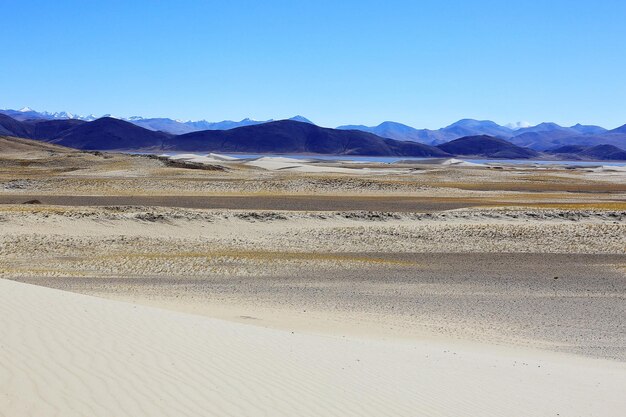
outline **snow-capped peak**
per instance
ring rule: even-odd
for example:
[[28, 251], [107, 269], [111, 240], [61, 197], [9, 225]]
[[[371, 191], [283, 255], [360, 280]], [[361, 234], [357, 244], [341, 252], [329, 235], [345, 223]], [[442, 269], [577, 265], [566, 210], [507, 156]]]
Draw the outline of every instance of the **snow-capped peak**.
[[504, 126], [507, 127], [513, 130], [516, 130], [529, 127], [533, 125], [532, 124], [528, 122], [524, 121], [520, 121], [513, 123], [509, 123]]
[[61, 112], [56, 112], [52, 114], [53, 117], [59, 119], [70, 119], [79, 118], [71, 113], [63, 111]]
[[33, 113], [26, 116], [33, 118], [54, 119], [73, 119], [87, 121], [92, 121], [97, 119], [98, 117], [92, 114], [86, 116], [75, 114], [68, 112], [64, 111], [56, 112], [52, 112], [46, 111], [38, 112], [29, 107], [24, 107], [16, 111], [22, 113]]

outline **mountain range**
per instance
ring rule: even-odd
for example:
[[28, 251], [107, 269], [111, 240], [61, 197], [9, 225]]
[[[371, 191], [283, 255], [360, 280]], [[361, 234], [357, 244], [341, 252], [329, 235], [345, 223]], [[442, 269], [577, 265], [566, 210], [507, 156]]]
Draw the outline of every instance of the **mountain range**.
[[609, 144], [620, 147], [626, 147], [626, 125], [610, 131], [598, 126], [577, 124], [570, 127], [563, 127], [555, 123], [541, 123], [537, 125], [515, 129], [487, 120], [482, 121], [471, 119], [463, 119], [439, 130], [418, 129], [395, 122], [384, 122], [377, 126], [370, 127], [359, 125], [353, 125], [339, 126], [338, 129], [356, 129], [399, 140], [409, 140], [434, 145], [467, 136], [475, 136], [486, 135], [505, 139], [519, 146], [526, 147], [539, 151], [543, 151], [569, 144], [575, 144], [587, 146], [594, 146], [604, 144]]
[[337, 129], [345, 129], [366, 131], [383, 137], [387, 137], [399, 140], [409, 140], [434, 145], [467, 136], [487, 135], [497, 137], [507, 138], [512, 136], [514, 131], [510, 128], [499, 125], [491, 121], [481, 121], [470, 119], [462, 119], [446, 127], [437, 130], [423, 129], [417, 129], [397, 122], [387, 121], [382, 123], [377, 126], [369, 127], [361, 125], [346, 125], [337, 127]]
[[80, 120], [46, 120], [40, 119], [19, 121], [0, 113], [0, 135], [11, 136], [40, 140], [50, 143], [85, 150], [159, 151], [184, 151], [199, 152], [290, 153], [420, 157], [443, 157], [451, 155], [435, 147], [414, 142], [394, 140], [359, 131], [346, 131], [319, 127], [310, 123], [289, 120], [275, 121], [225, 130], [204, 130], [181, 135], [149, 130], [123, 120], [107, 117], [88, 122]]
[[[422, 157], [449, 157], [456, 156], [481, 158], [522, 159], [541, 158], [563, 159], [626, 160], [626, 151], [608, 143], [597, 145], [572, 145], [557, 147], [543, 152], [521, 146], [499, 137], [488, 135], [470, 135], [435, 145], [431, 145], [412, 141], [387, 138], [357, 129], [335, 129], [319, 127], [307, 121], [284, 120], [253, 124], [231, 129], [197, 131], [178, 135], [166, 132], [147, 129], [127, 121], [106, 116], [89, 122], [77, 119], [40, 119], [17, 120], [0, 113], [0, 135], [32, 139], [83, 150], [102, 150], [168, 152], [176, 151], [197, 152], [266, 153]], [[480, 122], [463, 121], [452, 127], [459, 134], [471, 132]], [[601, 133], [597, 138], [605, 135], [622, 136], [626, 134], [618, 131]], [[497, 125], [489, 124], [492, 134], [501, 131]], [[531, 131], [524, 134], [538, 133]]]
[[[463, 119], [437, 130], [415, 128], [398, 122], [387, 121], [375, 126], [353, 125], [344, 125], [336, 128], [340, 130], [357, 130], [374, 134], [381, 137], [403, 141], [410, 141], [435, 146], [462, 137], [487, 135], [507, 140], [516, 145], [533, 149], [537, 151], [544, 151], [568, 145], [576, 145], [588, 147], [607, 144], [626, 149], [626, 125], [616, 129], [608, 130], [599, 126], [578, 124], [568, 127], [561, 126], [555, 123], [546, 122], [533, 126], [522, 124], [503, 126], [488, 120]], [[274, 119], [258, 121], [246, 118], [240, 121], [225, 120], [220, 122], [174, 120], [170, 118], [148, 118], [135, 116], [127, 118], [118, 118], [152, 131], [159, 131], [170, 134], [177, 135], [207, 130], [226, 130], [272, 122]], [[38, 112], [27, 107], [19, 110], [0, 110], [0, 114], [5, 114], [18, 121], [37, 120], [68, 120], [93, 121], [97, 119], [94, 115], [81, 116], [65, 112]], [[296, 116], [288, 120], [313, 124], [311, 121], [301, 116]], [[102, 117], [113, 117], [107, 114]]]
[[467, 136], [439, 145], [438, 148], [452, 155], [458, 156], [469, 157], [474, 156], [501, 159], [527, 159], [541, 157], [540, 153], [531, 149], [520, 147], [500, 138], [486, 135], [481, 135], [477, 136]]
[[[7, 115], [19, 121], [41, 119], [49, 120], [64, 119], [73, 119], [87, 121], [92, 121], [99, 118], [92, 114], [87, 116], [83, 116], [70, 113], [64, 111], [60, 112], [46, 112], [48, 111], [40, 112], [36, 111], [28, 107], [25, 107], [18, 110], [6, 109], [0, 111], [0, 113]], [[102, 117], [111, 116], [109, 115], [103, 115]]]
[[[100, 117], [109, 117], [124, 120], [149, 130], [156, 131], [160, 131], [177, 135], [198, 131], [207, 130], [226, 130], [241, 127], [266, 123], [274, 121], [273, 119], [260, 121], [247, 118], [240, 121], [225, 120], [220, 122], [209, 122], [205, 120], [193, 121], [186, 121], [176, 120], [169, 118], [146, 118], [139, 116], [134, 116], [127, 118], [115, 117], [110, 114], [106, 114]], [[18, 121], [37, 120], [61, 120], [66, 119], [86, 121], [93, 121], [100, 118], [93, 115], [83, 116], [66, 112], [38, 112], [28, 107], [17, 110], [8, 109], [0, 110], [0, 114], [4, 114]], [[291, 120], [313, 124], [311, 121], [302, 116], [298, 115], [287, 120]]]

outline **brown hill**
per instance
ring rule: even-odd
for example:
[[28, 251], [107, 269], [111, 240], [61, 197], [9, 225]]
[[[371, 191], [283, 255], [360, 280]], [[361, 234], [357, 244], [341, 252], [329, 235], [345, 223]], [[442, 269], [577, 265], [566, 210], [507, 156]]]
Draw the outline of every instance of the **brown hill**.
[[7, 136], [0, 136], [0, 157], [4, 154], [9, 154], [31, 152], [52, 152], [61, 153], [78, 152], [77, 150], [36, 140], [25, 139]]

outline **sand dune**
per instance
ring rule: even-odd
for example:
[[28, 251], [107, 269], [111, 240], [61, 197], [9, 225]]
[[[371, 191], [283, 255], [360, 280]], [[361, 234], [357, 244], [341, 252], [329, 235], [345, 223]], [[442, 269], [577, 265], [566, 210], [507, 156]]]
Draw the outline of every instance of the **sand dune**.
[[[353, 166], [353, 161], [343, 162], [328, 160], [303, 159], [297, 158], [274, 156], [267, 156], [255, 158], [238, 158], [212, 153], [207, 156], [192, 154], [178, 154], [170, 156], [164, 155], [164, 156], [176, 161], [185, 161], [195, 163], [206, 164], [225, 163], [231, 166], [238, 166], [253, 167], [268, 171], [284, 171], [304, 173], [324, 173], [328, 174], [332, 173], [361, 175], [366, 174], [378, 174], [401, 173], [401, 170], [393, 170], [388, 168], [382, 169], [374, 169], [357, 167]], [[336, 166], [337, 163], [347, 166]], [[458, 160], [458, 163], [463, 163], [463, 161]]]
[[349, 173], [353, 174], [368, 173], [367, 171], [351, 168], [337, 167], [323, 166], [312, 164], [312, 160], [281, 157], [262, 157], [243, 163], [247, 166], [251, 166], [264, 169], [269, 171], [284, 170], [307, 173]]
[[623, 389], [626, 384], [626, 365], [619, 363], [546, 353], [455, 343], [429, 342], [409, 343], [311, 335], [274, 330], [183, 314], [79, 295], [0, 279], [0, 416], [32, 416], [369, 416], [622, 416], [626, 405]]

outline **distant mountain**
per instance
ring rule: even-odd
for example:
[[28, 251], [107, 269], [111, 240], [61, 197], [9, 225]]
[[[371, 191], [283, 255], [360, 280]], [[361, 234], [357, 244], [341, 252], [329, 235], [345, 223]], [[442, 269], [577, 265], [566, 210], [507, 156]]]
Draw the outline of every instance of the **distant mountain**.
[[173, 134], [182, 134], [191, 132], [195, 130], [193, 127], [179, 121], [167, 118], [152, 118], [131, 117], [127, 121], [146, 129], [154, 131], [161, 131]]
[[[377, 126], [345, 125], [336, 128], [342, 130], [357, 130], [374, 134], [381, 137], [404, 141], [411, 141], [431, 145], [441, 144], [461, 137], [486, 135], [505, 139], [518, 146], [531, 148], [538, 151], [542, 151], [568, 144], [577, 144], [583, 146], [593, 146], [603, 144], [609, 144], [620, 147], [626, 147], [626, 125], [610, 131], [598, 126], [577, 124], [570, 127], [561, 126], [555, 123], [547, 122], [532, 126], [525, 122], [520, 122], [503, 126], [488, 120], [463, 119], [438, 130], [424, 129], [417, 129], [407, 125], [391, 121], [383, 122]], [[170, 118], [148, 118], [134, 116], [122, 119], [149, 130], [177, 135], [206, 130], [225, 130], [273, 122], [273, 119], [260, 121], [247, 118], [240, 121], [225, 120], [220, 122], [174, 120]], [[75, 120], [92, 121], [96, 119], [95, 115], [81, 116], [66, 112], [38, 112], [30, 108], [26, 107], [19, 110], [0, 110], [0, 114], [5, 114], [18, 121], [51, 120]], [[291, 120], [312, 124], [311, 121], [301, 116], [294, 116]], [[7, 131], [0, 128], [0, 134]], [[51, 128], [55, 125], [41, 127]], [[113, 117], [107, 114], [102, 117]]]
[[513, 130], [507, 127], [501, 126], [492, 121], [485, 120], [481, 121], [472, 119], [462, 119], [440, 130], [444, 132], [449, 136], [453, 135], [459, 137], [484, 135], [505, 138], [513, 136]]
[[49, 119], [49, 117], [46, 117], [42, 114], [31, 109], [25, 106], [23, 109], [17, 110], [8, 109], [0, 110], [0, 114], [8, 116], [16, 120], [20, 121], [32, 119]]
[[77, 120], [39, 120], [20, 122], [0, 114], [0, 124], [14, 136], [18, 134], [24, 137], [36, 137], [49, 143], [85, 150], [167, 151], [274, 153], [291, 153], [349, 155], [436, 157], [451, 156], [437, 148], [413, 142], [403, 142], [379, 137], [369, 133], [357, 131], [346, 131], [324, 128], [308, 123], [289, 120], [277, 121], [225, 130], [206, 130], [177, 136], [161, 132], [148, 130], [127, 121], [107, 117], [98, 119], [92, 122], [84, 122]]
[[590, 158], [601, 160], [617, 160], [626, 161], [626, 151], [622, 149], [615, 146], [611, 145], [604, 144], [591, 147], [579, 153], [581, 155], [585, 157]]
[[[202, 130], [225, 130], [245, 126], [260, 124], [274, 121], [273, 119], [261, 121], [254, 120], [247, 118], [240, 121], [235, 121], [227, 120], [219, 122], [209, 122], [205, 120], [195, 121], [182, 121], [169, 118], [146, 118], [139, 116], [133, 116], [126, 118], [113, 117], [115, 118], [128, 121], [136, 125], [152, 131], [160, 131], [177, 135]], [[12, 110], [10, 109], [0, 110], [0, 114], [4, 114], [18, 121], [41, 120], [59, 120], [68, 119], [88, 121], [93, 121], [99, 118], [93, 115], [82, 116], [66, 112], [38, 112], [32, 109], [26, 107], [19, 110]], [[298, 115], [287, 120], [291, 120], [313, 124], [310, 120], [302, 116]], [[109, 113], [100, 117], [112, 117]]]
[[578, 124], [574, 125], [569, 128], [572, 129], [579, 133], [584, 135], [593, 134], [601, 134], [607, 132], [607, 129], [604, 128], [599, 126], [591, 125], [585, 125]]
[[485, 135], [473, 136], [460, 138], [438, 146], [438, 148], [448, 153], [459, 156], [471, 156], [488, 158], [511, 159], [523, 159], [537, 157], [541, 155], [539, 153], [530, 149], [517, 146], [505, 140]]
[[626, 161], [626, 151], [613, 145], [597, 145], [592, 147], [588, 147], [576, 145], [568, 145], [546, 151], [546, 153], [557, 155], [563, 158], [570, 159], [584, 159], [607, 160], [615, 160]]
[[191, 131], [212, 130], [227, 130], [236, 128], [240, 127], [256, 125], [266, 123], [274, 120], [259, 121], [246, 118], [240, 121], [236, 121], [226, 120], [219, 122], [209, 122], [204, 120], [192, 122], [193, 121], [185, 122], [185, 124], [192, 127], [194, 129]]
[[566, 146], [562, 146], [544, 151], [549, 154], [564, 154], [575, 155], [587, 149], [588, 149], [588, 147], [579, 145], [564, 145]]
[[75, 119], [61, 119], [57, 120], [35, 119], [31, 119], [24, 121], [17, 120], [0, 113], [0, 134], [23, 138], [27, 138], [41, 140], [49, 140], [60, 136], [63, 132], [80, 125], [88, 123], [84, 121]]
[[567, 127], [563, 127], [555, 123], [549, 122], [544, 122], [537, 125], [519, 129], [515, 131], [515, 137], [527, 133], [532, 133], [557, 132], [561, 132], [565, 133], [569, 135], [574, 135], [580, 132], [572, 128]]
[[580, 135], [578, 131], [572, 128], [563, 127], [555, 123], [545, 122], [537, 125], [519, 129], [515, 131], [513, 137], [509, 138], [510, 143], [523, 147], [528, 147], [537, 150], [544, 150], [555, 147], [560, 145], [559, 139]]
[[532, 126], [533, 125], [528, 122], [520, 121], [513, 123], [508, 123], [504, 126], [514, 131], [520, 129], [520, 128], [524, 128]]
[[444, 143], [461, 137], [486, 135], [505, 139], [515, 145], [522, 147], [528, 147], [538, 151], [542, 151], [568, 144], [578, 144], [586, 146], [593, 146], [601, 144], [611, 144], [615, 146], [626, 146], [626, 125], [616, 129], [609, 131], [599, 126], [577, 124], [570, 127], [564, 127], [554, 123], [546, 122], [533, 126], [525, 126], [527, 123], [519, 123], [515, 125], [503, 126], [491, 121], [485, 120], [463, 119], [446, 127], [436, 130], [418, 129], [395, 122], [384, 122], [377, 126], [349, 125], [341, 126], [337, 129], [349, 129], [365, 131], [384, 137], [392, 138], [398, 140], [408, 140], [433, 145]]
[[626, 124], [617, 128], [606, 132], [608, 134], [626, 134]]
[[64, 131], [59, 135], [48, 141], [51, 143], [84, 150], [147, 150], [152, 149], [157, 150], [161, 148], [163, 141], [172, 136], [162, 132], [156, 132], [145, 129], [126, 121], [108, 117], [104, 117], [88, 123], [84, 123]]
[[40, 119], [38, 120], [29, 120], [21, 123], [25, 126], [29, 133], [29, 137], [33, 139], [46, 140], [60, 136], [64, 132], [75, 127], [79, 126], [88, 122], [76, 119], [70, 119], [48, 120]]
[[0, 110], [0, 114], [4, 114], [9, 116], [16, 120], [21, 121], [39, 119], [51, 120], [60, 119], [72, 119], [88, 121], [94, 121], [97, 117], [93, 115], [81, 116], [66, 112], [56, 112], [52, 113], [48, 112], [38, 112], [28, 107], [17, 110], [6, 109], [4, 110]]
[[[126, 120], [136, 125], [154, 131], [161, 131], [177, 135], [204, 130], [226, 130], [246, 126], [256, 125], [270, 122], [274, 120], [258, 121], [247, 118], [240, 121], [233, 121], [227, 120], [219, 122], [208, 122], [204, 120], [200, 121], [190, 121], [184, 122], [167, 118], [149, 118], [133, 117]], [[302, 116], [293, 116], [290, 120], [313, 124], [311, 121]]]
[[349, 125], [339, 126], [338, 129], [349, 130], [359, 130], [373, 133], [379, 136], [400, 140], [408, 140], [433, 145], [442, 143], [465, 136], [486, 135], [501, 137], [506, 138], [513, 136], [513, 130], [507, 127], [501, 126], [491, 121], [482, 121], [471, 119], [463, 119], [448, 126], [437, 130], [421, 129], [417, 129], [400, 123], [388, 121], [384, 122], [377, 126], [370, 127], [361, 125]]
[[[511, 142], [519, 146], [526, 146], [539, 151], [543, 151], [556, 148], [561, 146], [572, 145], [590, 147], [600, 145], [612, 145], [621, 148], [626, 148], [626, 133], [620, 133], [613, 130], [597, 135], [578, 135], [570, 136], [561, 132], [553, 132], [549, 134], [535, 133], [517, 136], [510, 139]], [[529, 135], [535, 135], [531, 139]]]
[[513, 143], [519, 146], [532, 148], [539, 151], [543, 151], [567, 145], [576, 145], [589, 147], [604, 144], [608, 144], [620, 146], [626, 143], [626, 127], [625, 132], [621, 132], [620, 128], [610, 131], [598, 126], [587, 126], [578, 124], [571, 127], [563, 127], [553, 123], [542, 123], [536, 126], [517, 130], [515, 136], [509, 139]]
[[313, 122], [303, 116], [299, 115], [297, 115], [293, 117], [286, 120], [288, 120], [295, 121], [304, 123], [313, 124], [314, 124]]
[[560, 130], [555, 130], [551, 131], [532, 131], [523, 133], [507, 139], [512, 143], [518, 146], [531, 148], [540, 151], [556, 147], [563, 144], [562, 139], [572, 137], [571, 132]]
[[390, 121], [386, 121], [376, 126], [370, 127], [362, 125], [345, 125], [337, 127], [337, 129], [344, 130], [357, 130], [372, 133], [382, 137], [398, 140], [411, 141], [428, 144], [437, 143], [445, 140], [446, 136], [437, 131], [426, 129], [418, 129], [399, 123]]
[[211, 130], [196, 132], [169, 138], [164, 143], [164, 150], [184, 151], [264, 153], [332, 154], [339, 155], [438, 157], [450, 156], [445, 152], [432, 146], [410, 142], [404, 142], [379, 137], [371, 133], [354, 130], [343, 130], [323, 128], [311, 124], [288, 120], [284, 120], [226, 130]]
[[[247, 118], [240, 121], [233, 121], [227, 120], [219, 122], [206, 122], [208, 121], [185, 122], [185, 124], [194, 128], [193, 131], [206, 130], [227, 130], [240, 127], [257, 125], [276, 121], [272, 119], [261, 121], [254, 120]], [[313, 124], [311, 121], [302, 116], [298, 115], [286, 120], [296, 121], [306, 123]]]
[[[170, 150], [290, 153], [322, 153], [411, 156], [445, 156], [449, 154], [495, 158], [523, 158], [538, 157], [537, 151], [553, 151], [566, 145], [577, 147], [561, 149], [559, 155], [569, 154], [574, 159], [622, 158], [620, 153], [626, 146], [626, 125], [609, 131], [598, 126], [580, 125], [564, 127], [554, 123], [544, 123], [515, 130], [500, 126], [493, 122], [464, 119], [438, 130], [419, 129], [389, 121], [373, 127], [354, 125], [341, 126], [337, 129], [325, 129], [316, 126], [300, 115], [285, 121], [259, 121], [248, 119], [212, 123], [204, 121], [183, 122], [165, 118], [148, 119], [135, 116], [126, 121], [108, 116], [89, 122], [67, 113], [36, 112], [28, 107], [18, 110], [0, 110], [0, 135], [4, 135], [42, 140], [82, 149], [119, 150], [157, 150], [165, 147]], [[476, 131], [489, 131], [492, 135], [472, 134], [462, 137], [463, 141], [457, 141], [459, 135]], [[231, 135], [224, 132], [243, 128], [249, 128]], [[363, 141], [345, 143], [347, 137]], [[600, 145], [610, 145], [618, 149], [603, 147], [589, 150]], [[217, 145], [216, 138], [221, 138], [222, 149]], [[508, 135], [507, 141], [493, 142], [496, 138], [501, 140]], [[417, 145], [443, 145], [437, 148]], [[6, 113], [15, 114], [19, 121]], [[244, 135], [257, 135], [256, 139]]]

